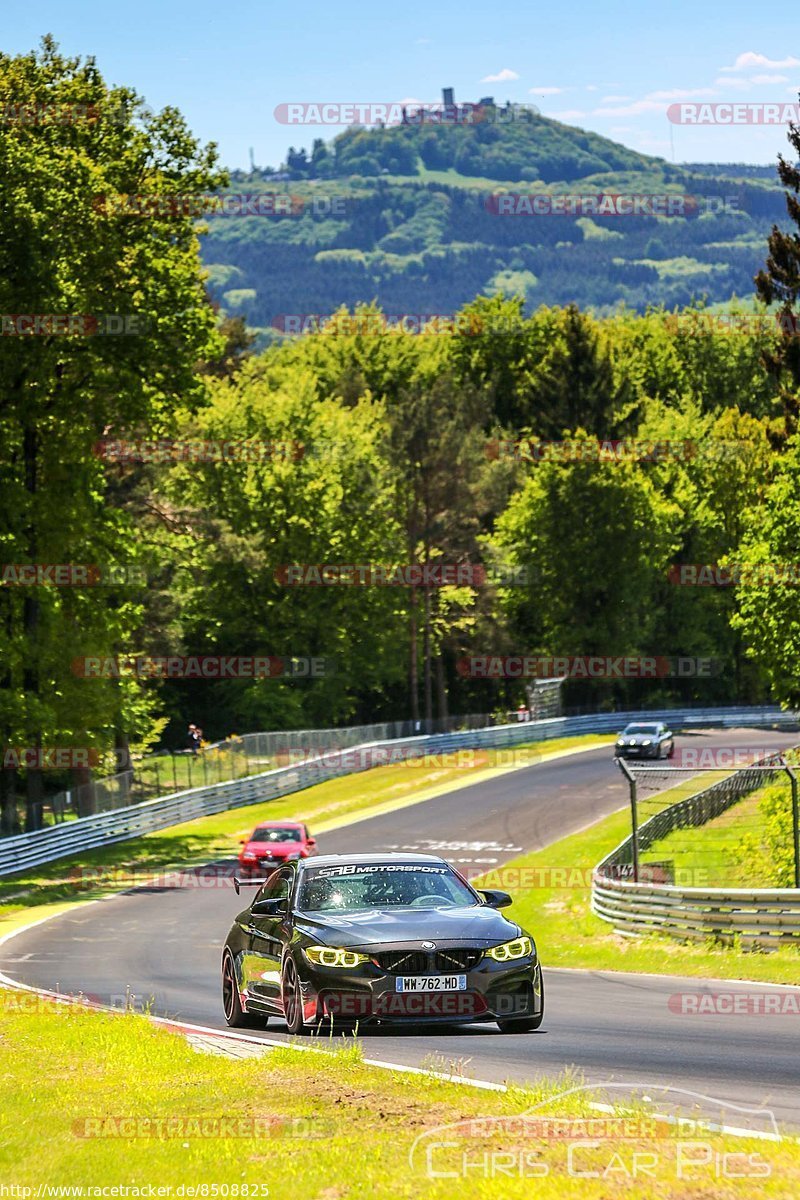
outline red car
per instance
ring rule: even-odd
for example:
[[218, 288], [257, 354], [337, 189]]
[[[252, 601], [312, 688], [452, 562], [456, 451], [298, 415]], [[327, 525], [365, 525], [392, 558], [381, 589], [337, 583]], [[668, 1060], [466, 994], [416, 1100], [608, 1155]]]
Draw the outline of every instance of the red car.
[[304, 823], [286, 820], [266, 822], [256, 828], [248, 840], [242, 839], [242, 849], [239, 854], [238, 861], [242, 868], [251, 873], [257, 870], [268, 870], [281, 865], [294, 858], [305, 858], [316, 852], [316, 843]]

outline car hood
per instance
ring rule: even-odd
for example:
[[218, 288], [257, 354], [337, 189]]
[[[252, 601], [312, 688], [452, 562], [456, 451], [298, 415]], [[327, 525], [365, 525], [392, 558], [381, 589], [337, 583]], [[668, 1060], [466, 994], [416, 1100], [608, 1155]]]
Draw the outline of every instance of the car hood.
[[520, 927], [489, 906], [477, 906], [420, 910], [407, 908], [373, 909], [347, 913], [321, 912], [298, 913], [296, 925], [310, 937], [322, 943], [342, 947], [414, 943], [415, 949], [420, 941], [457, 942], [471, 946], [492, 945], [519, 936]]

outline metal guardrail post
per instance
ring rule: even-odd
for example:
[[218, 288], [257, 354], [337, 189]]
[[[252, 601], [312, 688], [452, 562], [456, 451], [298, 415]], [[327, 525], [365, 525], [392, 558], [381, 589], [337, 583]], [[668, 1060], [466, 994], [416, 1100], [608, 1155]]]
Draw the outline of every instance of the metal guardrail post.
[[618, 765], [627, 779], [629, 786], [632, 835], [631, 841], [633, 874], [633, 881], [639, 883], [639, 854], [638, 821], [637, 785], [635, 777], [624, 758], [620, 756], [617, 760]]
[[789, 764], [784, 763], [785, 769], [790, 778], [791, 786], [792, 817], [794, 858], [794, 887], [800, 889], [800, 815], [798, 809], [798, 785], [796, 773]]

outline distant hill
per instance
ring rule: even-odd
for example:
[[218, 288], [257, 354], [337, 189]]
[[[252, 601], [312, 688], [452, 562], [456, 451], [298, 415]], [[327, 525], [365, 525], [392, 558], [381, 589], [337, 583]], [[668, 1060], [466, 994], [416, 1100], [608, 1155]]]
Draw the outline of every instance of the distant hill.
[[530, 112], [496, 109], [477, 124], [421, 124], [370, 129], [352, 127], [327, 143], [316, 137], [309, 152], [292, 148], [281, 171], [233, 172], [232, 193], [266, 193], [264, 208], [275, 198], [272, 215], [213, 216], [203, 246], [212, 293], [225, 313], [242, 316], [266, 338], [281, 336], [287, 314], [328, 314], [340, 306], [375, 299], [387, 313], [452, 313], [479, 293], [503, 292], [523, 294], [528, 308], [570, 302], [603, 313], [622, 303], [641, 311], [649, 305], [681, 306], [703, 296], [712, 304], [753, 294], [752, 276], [762, 266], [771, 225], [786, 221], [785, 200], [773, 168], [731, 164], [673, 164]]

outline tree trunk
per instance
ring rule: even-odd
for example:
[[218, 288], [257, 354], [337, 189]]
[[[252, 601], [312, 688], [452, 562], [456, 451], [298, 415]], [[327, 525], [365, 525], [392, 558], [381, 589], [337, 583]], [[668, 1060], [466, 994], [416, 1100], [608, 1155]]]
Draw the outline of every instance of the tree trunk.
[[[25, 665], [23, 671], [23, 685], [26, 696], [34, 700], [31, 710], [36, 711], [35, 701], [39, 691], [39, 678], [38, 665], [39, 649], [38, 640], [40, 607], [35, 588], [27, 590], [23, 600], [23, 631], [25, 642]], [[29, 497], [30, 523], [28, 527], [28, 552], [31, 563], [37, 561], [37, 531], [34, 514], [37, 489], [38, 439], [35, 429], [28, 427], [24, 430], [23, 445], [25, 487]], [[32, 832], [41, 829], [44, 791], [41, 769], [29, 767], [26, 772], [26, 807], [25, 832]], [[30, 742], [31, 748], [42, 749], [42, 731], [38, 728]]]
[[444, 661], [444, 651], [441, 651], [436, 658], [436, 671], [438, 702], [438, 714], [440, 719], [445, 722], [449, 715], [448, 706], [448, 698], [445, 678]]
[[0, 769], [0, 837], [13, 836], [22, 832], [17, 806], [16, 789], [16, 776], [15, 772]]
[[115, 755], [114, 774], [130, 771], [133, 769], [130, 753], [128, 735], [119, 728], [115, 730]]
[[419, 719], [418, 666], [418, 638], [417, 623], [416, 598], [413, 587], [409, 589], [410, 595], [410, 656], [409, 679], [411, 716], [415, 726]]
[[72, 809], [78, 817], [93, 815], [97, 811], [94, 790], [91, 785], [91, 773], [89, 767], [73, 767], [70, 772], [72, 796]]
[[[424, 690], [426, 733], [432, 732], [433, 707], [432, 696], [431, 631], [431, 605], [430, 588], [424, 587], [424, 635], [423, 639], [424, 651]], [[426, 552], [426, 568], [428, 559]]]
[[[43, 827], [44, 790], [42, 773], [40, 769], [28, 767], [26, 771], [26, 800], [25, 833], [34, 832]], [[37, 735], [32, 749], [41, 750], [41, 736]]]

